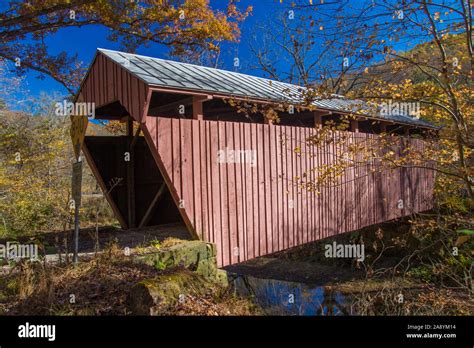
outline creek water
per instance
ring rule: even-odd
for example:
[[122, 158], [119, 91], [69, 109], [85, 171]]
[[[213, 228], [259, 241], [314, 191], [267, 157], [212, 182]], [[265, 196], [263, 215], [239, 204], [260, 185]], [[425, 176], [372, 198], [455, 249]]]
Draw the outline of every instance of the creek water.
[[308, 284], [270, 279], [263, 279], [247, 275], [229, 274], [229, 278], [234, 289], [237, 295], [251, 298], [257, 304], [268, 314], [279, 315], [323, 316], [332, 315], [336, 316], [341, 315], [353, 315], [350, 304], [350, 298], [339, 291], [327, 287], [319, 286], [312, 286]]

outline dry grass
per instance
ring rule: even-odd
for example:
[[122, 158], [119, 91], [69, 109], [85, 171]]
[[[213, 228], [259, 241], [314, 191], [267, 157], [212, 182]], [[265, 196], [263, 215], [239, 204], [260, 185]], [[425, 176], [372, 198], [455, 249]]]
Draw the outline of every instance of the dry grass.
[[241, 316], [258, 315], [263, 313], [261, 309], [248, 300], [237, 297], [227, 290], [217, 287], [209, 287], [204, 293], [200, 293], [199, 295], [190, 293], [186, 295], [185, 300], [181, 303], [179, 302], [172, 306], [163, 309], [162, 315], [180, 315], [184, 316], [189, 315], [218, 316]]
[[166, 248], [168, 248], [179, 244], [183, 242], [183, 240], [176, 238], [172, 237], [168, 237], [161, 243], [161, 247]]
[[[160, 274], [173, 273], [173, 269], [161, 271], [149, 266], [135, 263], [124, 255], [122, 249], [115, 245], [110, 245], [104, 253], [89, 261], [80, 263], [77, 267], [48, 265], [26, 262], [17, 265], [11, 273], [0, 282], [0, 313], [7, 315], [128, 315], [127, 298], [132, 286], [142, 280], [154, 277]], [[193, 289], [189, 289], [188, 300], [183, 304], [178, 303], [164, 311], [162, 315], [249, 315], [257, 313], [257, 309], [245, 300], [236, 298], [216, 285], [209, 285], [209, 289], [200, 289], [199, 293], [205, 296], [199, 295]]]
[[426, 286], [422, 288], [412, 288], [414, 289], [385, 287], [376, 291], [365, 291], [355, 294], [351, 308], [352, 312], [358, 315], [394, 315], [401, 316], [414, 315], [427, 316], [450, 315], [472, 315], [474, 312], [474, 301], [462, 291], [453, 291], [445, 289], [437, 289], [432, 286]]

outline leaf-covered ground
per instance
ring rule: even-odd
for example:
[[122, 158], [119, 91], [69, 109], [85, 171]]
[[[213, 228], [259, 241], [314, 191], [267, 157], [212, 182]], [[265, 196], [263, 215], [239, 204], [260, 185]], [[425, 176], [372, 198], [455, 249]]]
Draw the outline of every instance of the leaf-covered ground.
[[[89, 261], [80, 263], [78, 267], [68, 266], [61, 266], [26, 263], [19, 264], [7, 275], [0, 280], [0, 314], [5, 315], [131, 315], [126, 303], [132, 286], [142, 280], [173, 272], [192, 272], [181, 269], [171, 269], [160, 271], [152, 267], [135, 263], [123, 256], [122, 249], [112, 249], [107, 250], [99, 256]], [[161, 315], [253, 315], [259, 313], [259, 309], [247, 300], [235, 297], [230, 291], [218, 285], [200, 280], [203, 288], [197, 289], [189, 288], [184, 302], [178, 301], [162, 309]], [[196, 273], [192, 277], [199, 277]]]

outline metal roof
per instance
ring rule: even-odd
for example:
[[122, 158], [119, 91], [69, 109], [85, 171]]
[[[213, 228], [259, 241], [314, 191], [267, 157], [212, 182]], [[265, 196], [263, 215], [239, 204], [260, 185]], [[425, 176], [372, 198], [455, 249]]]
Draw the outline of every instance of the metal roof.
[[[190, 90], [205, 93], [216, 93], [239, 97], [247, 97], [264, 101], [285, 102], [295, 104], [302, 104], [306, 88], [295, 85], [240, 73], [174, 61], [144, 56], [99, 48], [98, 51], [149, 85], [177, 89]], [[389, 115], [381, 114], [380, 108], [369, 107], [364, 101], [347, 99], [342, 96], [335, 95], [334, 98], [317, 100], [312, 103], [316, 108], [339, 112], [352, 112], [379, 119], [384, 119], [394, 122], [432, 128], [437, 128], [430, 123], [421, 119], [413, 117], [407, 114]]]

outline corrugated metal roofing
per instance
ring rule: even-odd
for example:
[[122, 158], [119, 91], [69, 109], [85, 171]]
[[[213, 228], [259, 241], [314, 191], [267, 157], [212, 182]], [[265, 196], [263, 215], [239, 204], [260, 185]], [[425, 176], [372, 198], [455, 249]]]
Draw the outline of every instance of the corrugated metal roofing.
[[[303, 95], [307, 88], [299, 86], [249, 75], [207, 67], [150, 57], [103, 49], [97, 50], [149, 85], [154, 86], [191, 90], [206, 93], [216, 93], [239, 97], [248, 97], [268, 101], [284, 102], [299, 104], [303, 102]], [[388, 115], [380, 113], [380, 109], [376, 110], [359, 100], [350, 100], [340, 96], [334, 96], [334, 98], [314, 101], [313, 104], [318, 108], [339, 112], [355, 112], [368, 116], [400, 123], [416, 125], [426, 127], [435, 128], [431, 123], [416, 118], [406, 114]], [[359, 110], [372, 110], [369, 112], [363, 112]]]

